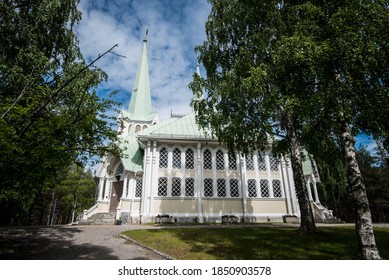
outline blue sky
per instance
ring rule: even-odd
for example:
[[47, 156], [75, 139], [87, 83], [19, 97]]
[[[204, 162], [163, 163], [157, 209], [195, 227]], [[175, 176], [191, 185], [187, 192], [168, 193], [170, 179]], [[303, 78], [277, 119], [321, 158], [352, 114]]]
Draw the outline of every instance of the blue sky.
[[196, 64], [195, 46], [200, 45], [206, 39], [205, 32], [205, 23], [210, 11], [210, 6], [206, 0], [99, 0], [93, 1], [81, 0], [79, 8], [82, 13], [82, 19], [76, 30], [81, 51], [86, 59], [90, 61], [116, 44], [120, 46], [113, 51], [127, 57], [123, 58], [109, 54], [95, 64], [109, 75], [108, 83], [103, 83], [99, 89], [99, 93], [103, 96], [114, 90], [119, 91], [115, 99], [122, 104], [124, 108], [128, 106], [139, 60], [141, 55], [142, 41], [148, 27], [148, 52], [151, 92], [153, 105], [161, 120], [168, 118], [171, 112], [178, 114], [190, 113], [191, 109], [189, 105], [192, 95], [188, 85], [191, 80]]
[[[90, 61], [116, 44], [120, 46], [113, 51], [119, 54], [126, 56], [126, 58], [111, 55], [107, 55], [95, 64], [109, 75], [108, 82], [100, 85], [99, 92], [104, 97], [113, 90], [118, 90], [115, 100], [121, 103], [123, 108], [127, 108], [130, 100], [132, 87], [134, 82], [137, 68], [141, 54], [142, 42], [148, 27], [148, 52], [151, 92], [153, 105], [161, 120], [168, 118], [171, 112], [178, 114], [185, 114], [191, 111], [189, 104], [193, 94], [187, 87], [195, 70], [196, 60], [194, 48], [205, 41], [205, 23], [211, 8], [206, 0], [96, 0], [92, 1], [81, 0], [79, 7], [82, 13], [82, 19], [76, 30], [81, 50], [85, 58]], [[374, 141], [364, 135], [360, 135], [357, 139], [356, 148], [364, 144], [370, 151], [376, 146]]]

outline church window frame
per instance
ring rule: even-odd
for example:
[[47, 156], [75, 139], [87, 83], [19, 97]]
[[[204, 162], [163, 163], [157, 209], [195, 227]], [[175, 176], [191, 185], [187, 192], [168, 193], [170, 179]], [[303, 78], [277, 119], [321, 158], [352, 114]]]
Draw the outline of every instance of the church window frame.
[[168, 151], [166, 147], [162, 147], [159, 152], [159, 168], [167, 169], [168, 167]]
[[172, 166], [173, 169], [181, 169], [182, 164], [181, 161], [181, 150], [179, 148], [175, 148], [173, 151]]
[[188, 169], [192, 169], [190, 170], [194, 169], [194, 153], [193, 149], [189, 148], [185, 151], [185, 168]]
[[260, 152], [258, 152], [257, 157], [258, 170], [261, 171], [265, 171], [267, 170], [266, 165], [265, 154]]
[[115, 177], [118, 176], [122, 175], [124, 171], [124, 166], [122, 162], [120, 162], [120, 163], [116, 168], [114, 175]]
[[216, 151], [216, 170], [225, 170], [225, 166], [224, 155], [223, 151], [219, 149], [219, 150]]
[[217, 181], [217, 197], [227, 197], [226, 182], [227, 181], [223, 178], [218, 178]]
[[158, 180], [158, 191], [157, 195], [161, 197], [166, 197], [168, 193], [168, 178], [166, 177], [159, 177]]
[[273, 180], [272, 182], [273, 194], [274, 198], [282, 198], [283, 196], [282, 192], [281, 181], [279, 180]]
[[257, 181], [254, 179], [248, 179], [247, 181], [247, 185], [248, 197], [253, 198], [257, 197], [258, 196], [257, 185]]
[[125, 197], [128, 197], [129, 193], [129, 181], [131, 181], [127, 179], [125, 187]]
[[195, 180], [193, 177], [186, 177], [185, 180], [185, 196], [188, 197], [194, 197], [194, 194]]
[[139, 125], [136, 125], [135, 130], [135, 132], [137, 132], [141, 131], [141, 125], [137, 124]]
[[136, 198], [140, 198], [142, 195], [142, 191], [143, 181], [142, 179], [138, 179], [136, 180], [135, 189], [135, 196]]
[[230, 196], [231, 197], [240, 197], [239, 184], [239, 180], [235, 178], [233, 178], [229, 180]]
[[231, 170], [237, 170], [237, 164], [236, 155], [232, 154], [228, 154], [228, 167], [229, 165], [228, 169]]
[[260, 187], [261, 197], [265, 198], [269, 198], [270, 197], [269, 182], [267, 179], [261, 179], [260, 182]]
[[255, 170], [254, 163], [254, 158], [253, 153], [250, 153], [246, 155], [246, 170], [249, 171], [253, 171]]
[[107, 178], [104, 178], [103, 186], [102, 193], [102, 199], [104, 200], [105, 199], [106, 189], [107, 182]]
[[212, 151], [211, 153], [210, 149], [205, 149], [203, 153], [203, 169], [206, 170], [212, 170]]
[[171, 196], [173, 197], [177, 197], [181, 196], [181, 183], [182, 181], [180, 177], [172, 177], [171, 188]]
[[212, 197], [214, 196], [213, 185], [213, 179], [211, 178], [204, 178], [203, 183], [203, 193], [204, 197]]
[[270, 152], [269, 158], [270, 166], [270, 170], [274, 172], [277, 171], [279, 171], [279, 161], [277, 157], [276, 157], [271, 153]]

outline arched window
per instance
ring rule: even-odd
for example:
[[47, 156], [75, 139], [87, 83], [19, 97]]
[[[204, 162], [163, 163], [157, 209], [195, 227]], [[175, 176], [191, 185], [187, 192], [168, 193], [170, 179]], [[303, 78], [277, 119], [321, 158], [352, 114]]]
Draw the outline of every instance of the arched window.
[[175, 177], [173, 177], [172, 180], [172, 196], [180, 196], [181, 194], [181, 178]]
[[280, 198], [282, 197], [281, 182], [280, 180], [273, 180], [272, 183], [273, 192], [273, 196], [276, 198]]
[[248, 196], [251, 197], [257, 197], [257, 189], [256, 180], [252, 179], [249, 179], [248, 182]]
[[194, 178], [192, 178], [188, 177], [190, 178], [185, 178], [185, 196], [193, 197], [194, 195]]
[[167, 168], [168, 166], [168, 153], [166, 148], [165, 147], [161, 149], [159, 153], [159, 167], [162, 168]]
[[122, 163], [120, 163], [118, 167], [116, 169], [114, 176], [117, 177], [115, 176], [120, 176], [122, 173], [123, 175], [124, 167]]
[[204, 196], [207, 197], [212, 197], [213, 195], [213, 179], [211, 178], [205, 178], [204, 181]]
[[135, 193], [135, 197], [141, 197], [142, 195], [142, 180], [140, 179], [141, 180], [136, 180], [136, 186]]
[[158, 180], [158, 196], [167, 196], [167, 178], [165, 177], [160, 177]]
[[273, 171], [278, 171], [278, 168], [279, 162], [277, 158], [272, 155], [274, 154], [270, 154], [269, 156], [270, 166], [270, 170]]
[[270, 196], [269, 191], [269, 187], [268, 180], [260, 180], [261, 197], [268, 197]]
[[203, 154], [203, 168], [206, 169], [211, 170], [212, 168], [212, 154], [210, 150], [206, 149]]
[[147, 125], [143, 125], [142, 130], [146, 129], [147, 127]]
[[266, 165], [265, 158], [264, 154], [263, 154], [259, 152], [258, 153], [257, 161], [258, 165], [258, 170], [261, 171], [266, 171]]
[[237, 170], [236, 157], [234, 155], [230, 154], [229, 153], [228, 158], [229, 170]]
[[220, 150], [219, 149], [216, 153], [216, 169], [219, 170], [224, 170], [224, 155], [222, 151]]
[[246, 156], [246, 170], [252, 171], [254, 170], [254, 166], [253, 155], [252, 153], [248, 154]]
[[136, 125], [135, 130], [135, 132], [139, 132], [141, 130], [141, 126], [140, 125]]
[[181, 167], [181, 151], [177, 148], [175, 148], [173, 152], [173, 162], [172, 167], [176, 169], [180, 169]]
[[217, 179], [217, 196], [220, 197], [226, 197], [226, 183], [225, 179]]
[[239, 180], [237, 179], [230, 179], [230, 196], [233, 197], [239, 197]]
[[185, 168], [188, 169], [194, 169], [194, 153], [192, 149], [187, 149], [185, 155]]

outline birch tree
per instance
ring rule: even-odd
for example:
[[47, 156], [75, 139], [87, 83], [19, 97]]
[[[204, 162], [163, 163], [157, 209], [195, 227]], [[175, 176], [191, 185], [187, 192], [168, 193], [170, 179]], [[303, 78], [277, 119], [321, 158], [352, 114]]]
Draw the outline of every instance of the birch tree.
[[317, 141], [316, 132], [328, 139], [338, 139], [342, 150], [347, 174], [347, 189], [350, 199], [350, 204], [354, 211], [358, 249], [355, 256], [362, 259], [380, 259], [375, 240], [370, 211], [362, 176], [355, 155], [355, 136], [363, 131], [385, 140], [388, 134], [388, 86], [388, 52], [389, 32], [388, 1], [355, 1], [265, 1], [211, 0], [212, 10], [207, 23], [207, 41], [197, 48], [208, 76], [198, 83], [204, 87], [207, 97], [198, 107], [199, 120], [204, 126], [208, 123], [215, 128], [217, 136], [232, 147], [244, 149], [262, 146], [266, 141], [266, 135], [277, 135], [285, 138], [277, 143], [288, 151], [291, 158], [302, 218], [308, 214], [304, 212], [304, 188], [300, 181], [299, 157], [301, 146], [312, 147], [313, 140]]
[[199, 58], [206, 70], [206, 78], [195, 77], [195, 81], [191, 86], [194, 92], [204, 90], [207, 97], [202, 101], [195, 104], [199, 123], [203, 126], [211, 126], [218, 139], [232, 151], [242, 152], [246, 154], [251, 150], [263, 149], [271, 142], [275, 153], [284, 154], [288, 153], [294, 173], [294, 183], [296, 190], [301, 214], [300, 231], [304, 233], [313, 233], [317, 231], [310, 203], [308, 197], [302, 166], [302, 148], [300, 142], [301, 119], [299, 115], [301, 107], [297, 100], [299, 94], [310, 89], [298, 75], [293, 76], [295, 69], [289, 69], [287, 65], [282, 63], [282, 55], [287, 47], [279, 43], [288, 32], [279, 1], [209, 1], [212, 5], [212, 10], [206, 24], [207, 40], [202, 46], [197, 47]]

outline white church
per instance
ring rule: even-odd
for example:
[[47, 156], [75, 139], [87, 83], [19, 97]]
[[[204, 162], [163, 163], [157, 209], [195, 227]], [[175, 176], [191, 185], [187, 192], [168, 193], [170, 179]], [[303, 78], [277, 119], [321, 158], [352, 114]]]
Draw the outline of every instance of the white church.
[[[264, 222], [284, 222], [291, 218], [297, 222], [300, 215], [293, 180], [293, 174], [290, 163], [286, 157], [277, 158], [272, 155], [270, 143], [268, 149], [245, 156], [238, 154], [234, 157], [229, 156], [228, 150], [196, 124], [194, 111], [187, 115], [173, 115], [168, 119], [161, 121], [153, 110], [150, 89], [147, 52], [147, 40], [145, 40], [128, 110], [122, 110], [118, 117], [118, 140], [124, 151], [122, 159], [109, 154], [103, 157], [96, 173], [99, 180], [97, 201], [93, 207], [83, 213], [82, 221], [96, 221], [96, 217], [107, 217], [123, 223], [180, 222], [200, 223], [241, 222], [255, 223]], [[304, 166], [308, 193], [317, 219], [324, 221], [332, 213], [320, 204], [316, 183], [320, 181], [315, 168], [311, 161], [305, 161]], [[203, 96], [194, 96], [194, 101]]]

